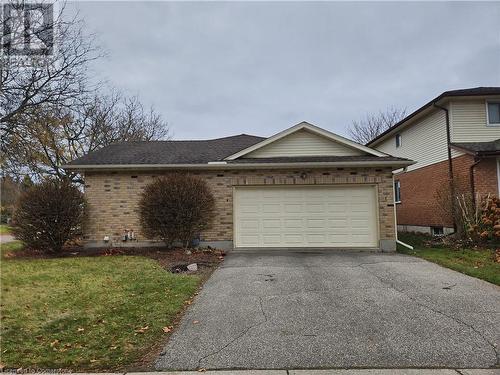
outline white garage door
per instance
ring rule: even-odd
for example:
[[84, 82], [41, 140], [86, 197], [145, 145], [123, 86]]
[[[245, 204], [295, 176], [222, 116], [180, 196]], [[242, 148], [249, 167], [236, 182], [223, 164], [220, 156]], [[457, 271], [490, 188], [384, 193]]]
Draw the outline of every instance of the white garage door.
[[349, 186], [326, 186], [236, 187], [234, 193], [235, 247], [378, 247], [378, 232], [376, 206], [376, 192], [374, 186], [358, 185]]

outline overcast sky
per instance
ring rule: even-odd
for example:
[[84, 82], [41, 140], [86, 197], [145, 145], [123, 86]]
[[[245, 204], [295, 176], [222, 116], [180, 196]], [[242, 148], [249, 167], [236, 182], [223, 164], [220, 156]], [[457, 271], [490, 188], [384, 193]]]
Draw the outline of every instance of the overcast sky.
[[145, 105], [153, 105], [170, 124], [175, 139], [213, 138], [243, 133], [268, 136], [304, 120], [345, 136], [351, 121], [394, 105], [412, 111], [446, 90], [479, 86], [500, 86], [500, 2], [478, 3], [394, 3], [274, 2], [221, 3], [129, 2], [79, 2], [71, 5], [78, 8], [90, 31], [95, 32], [100, 43], [109, 54], [95, 66], [97, 77], [108, 79], [110, 83], [132, 95], [138, 94]]

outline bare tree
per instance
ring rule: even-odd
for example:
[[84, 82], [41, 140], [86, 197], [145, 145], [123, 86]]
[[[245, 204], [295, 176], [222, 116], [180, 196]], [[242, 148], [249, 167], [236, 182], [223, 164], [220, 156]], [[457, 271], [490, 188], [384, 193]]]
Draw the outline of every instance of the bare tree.
[[[43, 15], [44, 6], [51, 5], [53, 0], [41, 0], [40, 4], [21, 0], [10, 0], [6, 4], [2, 3], [4, 12], [0, 26], [3, 33], [0, 73], [0, 99], [1, 159], [4, 173], [12, 176], [29, 175], [33, 177], [49, 176], [68, 177], [75, 182], [81, 182], [81, 178], [74, 174], [66, 175], [61, 165], [116, 141], [164, 139], [168, 137], [168, 125], [155, 110], [145, 108], [136, 97], [126, 97], [114, 90], [108, 95], [94, 94], [104, 89], [103, 85], [89, 79], [89, 64], [103, 55], [91, 35], [84, 33], [84, 23], [78, 16], [68, 19], [68, 12], [64, 12], [64, 3], [56, 12]], [[20, 12], [24, 16], [33, 10], [40, 10], [42, 17], [41, 26], [25, 28], [26, 23], [14, 19]], [[26, 51], [26, 42], [34, 39], [43, 40], [42, 49], [32, 50], [31, 41]], [[28, 23], [37, 21], [30, 18]]]
[[[30, 10], [35, 4], [22, 0], [11, 0], [6, 2], [2, 2], [4, 13], [0, 21], [0, 27], [3, 33], [3, 40], [0, 71], [0, 125], [2, 146], [11, 140], [11, 136], [16, 133], [20, 126], [26, 122], [26, 115], [35, 108], [41, 105], [67, 106], [84, 93], [95, 90], [89, 82], [87, 71], [89, 63], [102, 55], [101, 51], [95, 44], [92, 36], [83, 32], [83, 21], [76, 16], [70, 19], [63, 15], [64, 9], [64, 3], [50, 18], [49, 22], [38, 28], [34, 27], [25, 28], [23, 23], [15, 22], [14, 15]], [[51, 46], [47, 46], [35, 53], [17, 54], [12, 51], [20, 49], [19, 45], [27, 40], [43, 40], [47, 33], [51, 33]], [[42, 0], [39, 5], [40, 9], [51, 2]]]
[[350, 137], [355, 141], [362, 144], [366, 144], [379, 135], [403, 119], [406, 115], [406, 109], [402, 109], [394, 107], [390, 107], [384, 111], [381, 111], [377, 114], [367, 114], [365, 118], [359, 121], [353, 121], [351, 126], [348, 130]]
[[74, 182], [83, 182], [80, 176], [74, 173], [68, 173], [60, 167], [75, 159], [112, 143], [123, 141], [151, 140], [168, 139], [169, 135], [168, 125], [153, 108], [146, 109], [136, 97], [126, 97], [114, 92], [107, 96], [95, 96], [85, 101], [79, 100], [70, 108], [63, 106], [49, 106], [41, 105], [30, 111], [30, 115], [26, 117], [29, 121], [23, 126], [19, 127], [15, 133], [11, 135], [9, 145], [5, 150], [3, 163], [6, 171], [12, 175], [20, 175], [27, 174], [37, 177], [53, 176], [60, 177], [67, 177]]

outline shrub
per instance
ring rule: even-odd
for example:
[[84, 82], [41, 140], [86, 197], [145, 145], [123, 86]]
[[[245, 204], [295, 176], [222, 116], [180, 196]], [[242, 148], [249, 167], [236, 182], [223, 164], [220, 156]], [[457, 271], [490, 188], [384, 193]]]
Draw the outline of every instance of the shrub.
[[459, 197], [458, 202], [462, 216], [462, 221], [464, 224], [464, 230], [469, 241], [475, 244], [494, 241], [495, 242], [500, 241], [500, 199], [494, 196], [489, 195], [485, 196], [481, 196], [477, 193], [474, 205], [468, 205], [463, 198]]
[[3, 224], [9, 224], [9, 222], [12, 216], [12, 207], [8, 206], [1, 206], [0, 209], [0, 223]]
[[197, 234], [210, 226], [215, 205], [214, 198], [206, 182], [198, 177], [182, 174], [173, 174], [158, 178], [146, 186], [139, 204], [140, 218], [143, 231], [148, 238], [160, 238], [169, 246], [178, 240], [187, 247]]
[[14, 235], [29, 247], [50, 252], [59, 252], [67, 241], [75, 238], [80, 234], [85, 217], [85, 198], [80, 190], [66, 181], [51, 179], [30, 187], [19, 196], [13, 216], [13, 229]]

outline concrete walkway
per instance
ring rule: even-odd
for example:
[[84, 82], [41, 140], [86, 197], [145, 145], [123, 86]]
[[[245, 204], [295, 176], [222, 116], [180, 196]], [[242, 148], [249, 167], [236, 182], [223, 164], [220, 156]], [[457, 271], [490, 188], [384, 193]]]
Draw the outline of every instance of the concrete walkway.
[[[418, 258], [397, 254], [338, 252], [271, 252], [231, 253], [207, 282], [165, 347], [155, 366], [157, 370], [196, 370], [201, 367], [212, 370], [237, 369], [400, 368], [490, 368], [500, 366], [500, 287], [439, 266]], [[361, 374], [380, 374], [380, 372], [357, 372]], [[414, 374], [410, 371], [393, 374]], [[333, 374], [344, 374], [340, 372], [326, 372]]]
[[0, 236], [0, 244], [15, 241], [15, 237], [13, 235], [7, 234], [3, 234], [1, 235]]

